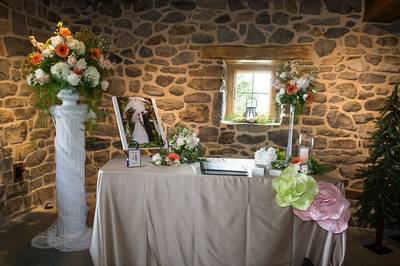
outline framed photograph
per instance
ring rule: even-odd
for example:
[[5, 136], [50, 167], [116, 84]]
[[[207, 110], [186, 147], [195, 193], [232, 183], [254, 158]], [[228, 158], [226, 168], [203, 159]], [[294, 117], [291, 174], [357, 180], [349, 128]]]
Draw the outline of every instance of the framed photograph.
[[138, 142], [140, 148], [155, 148], [168, 147], [165, 134], [162, 125], [156, 102], [154, 98], [130, 97], [119, 97], [113, 96], [112, 99], [122, 145], [124, 150], [128, 150], [136, 147]]

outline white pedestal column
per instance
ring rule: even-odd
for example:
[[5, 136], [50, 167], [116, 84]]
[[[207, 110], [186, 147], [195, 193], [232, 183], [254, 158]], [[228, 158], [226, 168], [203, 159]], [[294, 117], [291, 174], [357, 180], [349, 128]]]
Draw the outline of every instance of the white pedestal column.
[[85, 151], [84, 124], [87, 114], [87, 105], [78, 105], [79, 95], [74, 94], [67, 90], [63, 90], [56, 96], [63, 101], [62, 105], [53, 107], [51, 111], [54, 118], [56, 131], [55, 144], [56, 174], [56, 191], [58, 215], [58, 219], [46, 232], [42, 233], [34, 238], [31, 243], [33, 247], [44, 248], [54, 248], [64, 251], [75, 251], [89, 248], [91, 239], [91, 229], [86, 226], [87, 210], [85, 187]]

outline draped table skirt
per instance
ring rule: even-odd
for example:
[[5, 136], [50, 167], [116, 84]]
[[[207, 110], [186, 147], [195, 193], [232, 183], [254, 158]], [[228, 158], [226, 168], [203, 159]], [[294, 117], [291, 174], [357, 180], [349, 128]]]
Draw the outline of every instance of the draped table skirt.
[[[306, 256], [314, 265], [342, 265], [345, 248], [345, 234], [330, 234], [311, 221], [303, 222], [294, 216], [291, 208], [281, 208], [275, 202], [270, 177], [201, 176], [198, 164], [184, 165], [177, 167], [153, 166], [148, 163], [139, 168], [126, 168], [124, 158], [115, 158], [100, 170], [97, 188], [97, 200], [90, 253], [95, 266], [126, 265], [151, 266], [156, 265], [183, 266], [230, 266], [287, 265], [300, 266]], [[230, 159], [250, 169], [253, 160]]]

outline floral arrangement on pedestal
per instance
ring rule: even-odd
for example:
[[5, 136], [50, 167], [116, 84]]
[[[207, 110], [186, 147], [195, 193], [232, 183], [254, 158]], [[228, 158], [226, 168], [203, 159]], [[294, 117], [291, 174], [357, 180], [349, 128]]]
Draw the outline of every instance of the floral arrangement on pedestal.
[[289, 105], [289, 126], [288, 141], [286, 153], [286, 160], [289, 160], [292, 155], [292, 149], [293, 131], [295, 114], [301, 114], [303, 111], [304, 104], [312, 104], [314, 100], [314, 94], [316, 90], [312, 83], [316, 79], [317, 72], [314, 68], [307, 72], [300, 68], [297, 62], [292, 61], [290, 62], [286, 62], [284, 65], [280, 66], [276, 74], [275, 86], [278, 90], [276, 97], [276, 102], [280, 105]]
[[303, 69], [299, 67], [298, 63], [293, 61], [291, 62], [287, 62], [283, 65], [279, 67], [276, 73], [275, 85], [278, 90], [278, 92], [276, 96], [276, 100], [278, 104], [282, 105], [286, 104], [293, 105], [297, 107], [313, 103], [314, 98], [314, 94], [316, 90], [312, 83], [315, 79], [317, 74], [317, 70], [313, 69], [307, 74]]
[[326, 183], [318, 183], [310, 176], [299, 172], [294, 167], [290, 166], [283, 170], [279, 177], [275, 178], [271, 183], [276, 194], [275, 197], [276, 203], [281, 207], [287, 207], [291, 206], [295, 215], [300, 219], [304, 221], [313, 220], [324, 229], [332, 233], [341, 233], [347, 229], [350, 216], [349, 208], [350, 204], [340, 191], [334, 184]]
[[111, 43], [109, 39], [101, 36], [97, 36], [85, 27], [74, 35], [67, 27], [64, 27], [62, 22], [59, 22], [53, 36], [44, 43], [37, 41], [34, 36], [30, 36], [30, 40], [36, 51], [29, 54], [24, 65], [24, 71], [27, 75], [26, 80], [29, 86], [33, 88], [37, 99], [37, 107], [41, 110], [47, 112], [49, 107], [57, 103], [57, 94], [62, 90], [68, 90], [72, 93], [78, 93], [85, 97], [84, 102], [88, 105], [90, 110], [95, 111], [102, 92], [108, 88], [109, 84], [104, 78], [105, 74], [112, 68], [112, 64], [105, 56], [110, 47]]
[[170, 132], [168, 139], [169, 145], [169, 150], [161, 149], [160, 152], [152, 156], [152, 160], [153, 164], [158, 165], [176, 165], [178, 164], [169, 162], [172, 160], [172, 162], [179, 161], [179, 163], [192, 163], [197, 162], [205, 160], [204, 159], [199, 139], [192, 129], [189, 128], [178, 122]]

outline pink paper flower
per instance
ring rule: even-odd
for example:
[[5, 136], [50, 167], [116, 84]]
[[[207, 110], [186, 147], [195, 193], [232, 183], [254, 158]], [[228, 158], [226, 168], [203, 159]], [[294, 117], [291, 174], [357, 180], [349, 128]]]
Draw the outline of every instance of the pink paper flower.
[[341, 192], [335, 185], [328, 183], [322, 183], [318, 183], [319, 189], [319, 193], [314, 200], [310, 207], [306, 211], [301, 211], [294, 209], [294, 214], [302, 220], [305, 221], [313, 220], [317, 222], [321, 227], [330, 232], [335, 233], [340, 233], [346, 230], [348, 226], [348, 222], [350, 218], [350, 213], [349, 208], [350, 204], [347, 199], [343, 196]]

